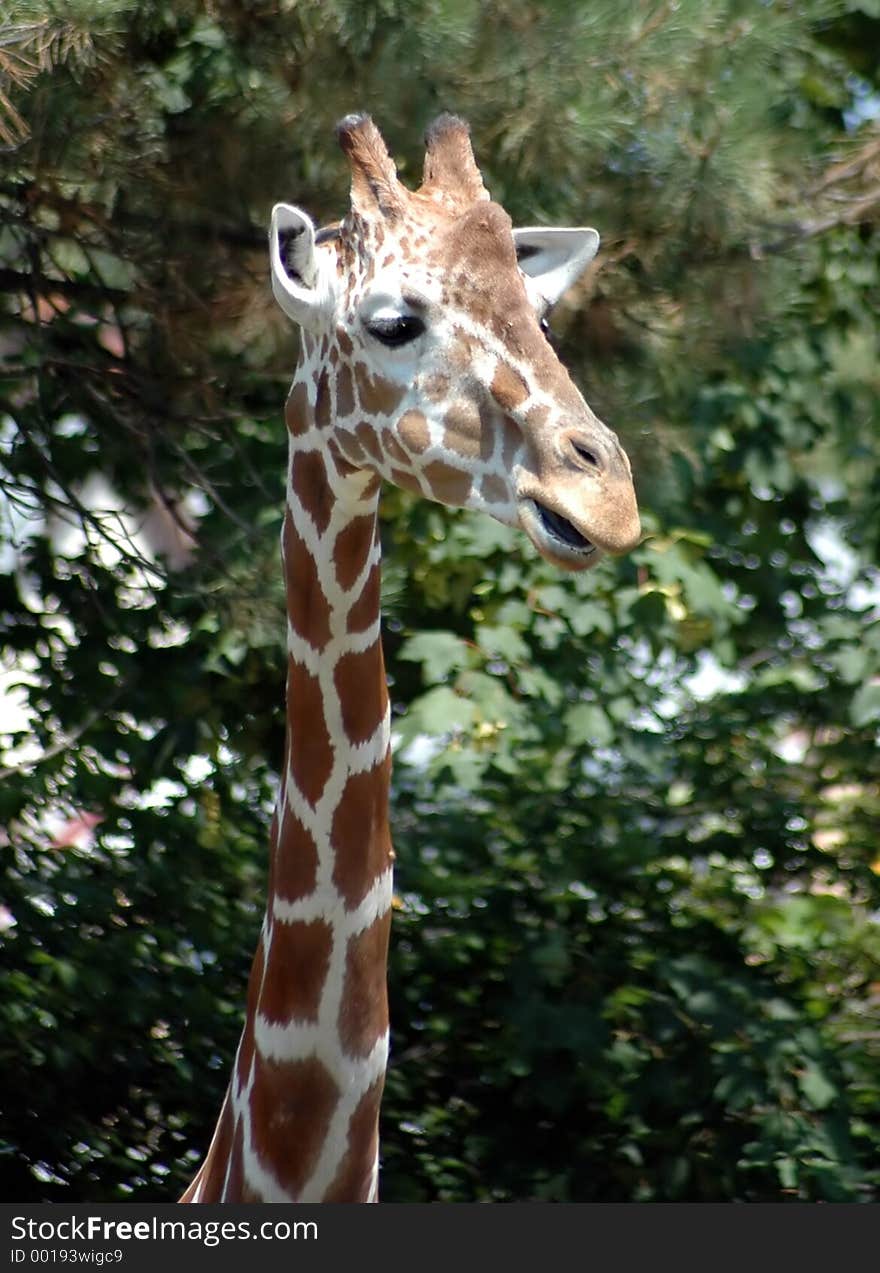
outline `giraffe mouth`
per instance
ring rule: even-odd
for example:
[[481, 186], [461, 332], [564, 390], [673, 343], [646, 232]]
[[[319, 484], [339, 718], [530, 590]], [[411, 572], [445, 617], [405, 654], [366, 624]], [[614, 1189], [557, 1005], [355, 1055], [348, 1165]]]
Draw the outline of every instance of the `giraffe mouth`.
[[600, 554], [597, 546], [585, 536], [564, 516], [535, 499], [525, 499], [522, 507], [526, 528], [533, 530], [537, 548], [556, 559], [562, 558], [566, 564], [585, 566]]

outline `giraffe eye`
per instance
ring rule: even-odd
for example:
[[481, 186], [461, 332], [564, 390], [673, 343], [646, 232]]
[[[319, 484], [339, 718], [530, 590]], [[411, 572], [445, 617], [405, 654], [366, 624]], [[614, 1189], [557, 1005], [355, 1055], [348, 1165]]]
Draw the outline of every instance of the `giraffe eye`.
[[394, 348], [402, 346], [414, 340], [425, 331], [425, 322], [420, 318], [413, 315], [400, 315], [391, 317], [372, 318], [366, 325], [370, 334], [387, 346]]
[[557, 338], [551, 327], [548, 315], [550, 311], [539, 319], [539, 327], [544, 337], [554, 349], [557, 347]]

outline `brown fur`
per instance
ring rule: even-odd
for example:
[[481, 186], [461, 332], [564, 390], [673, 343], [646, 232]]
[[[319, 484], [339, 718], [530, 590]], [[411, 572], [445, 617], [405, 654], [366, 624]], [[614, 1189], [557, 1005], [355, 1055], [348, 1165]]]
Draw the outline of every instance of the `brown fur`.
[[286, 572], [290, 578], [296, 581], [296, 587], [287, 589], [287, 606], [289, 619], [295, 632], [319, 651], [325, 646], [330, 637], [329, 607], [320, 584], [314, 559], [296, 529], [290, 516], [286, 516], [283, 529], [283, 552]]
[[453, 114], [441, 114], [427, 130], [425, 139], [426, 147], [421, 194], [440, 199], [460, 208], [489, 197], [473, 155], [467, 123]]
[[331, 771], [333, 760], [333, 748], [324, 715], [323, 698], [318, 678], [309, 674], [302, 665], [291, 659], [289, 663], [288, 682], [289, 713], [293, 713], [290, 731], [290, 746], [289, 769], [291, 777], [304, 798], [312, 805], [317, 804]]
[[392, 220], [404, 212], [407, 193], [398, 181], [395, 167], [379, 131], [368, 115], [347, 116], [337, 127], [337, 137], [350, 162], [352, 175], [351, 192], [351, 208], [368, 212], [373, 209]]
[[385, 688], [381, 648], [377, 637], [377, 643], [361, 653], [347, 653], [338, 659], [334, 673], [334, 681], [341, 705], [343, 727], [350, 742], [356, 745], [368, 741], [380, 726], [384, 717], [388, 700]]
[[268, 1021], [284, 1024], [293, 1019], [317, 1021], [323, 987], [329, 965], [333, 941], [333, 928], [323, 921], [315, 920], [311, 922], [273, 923], [267, 971], [259, 1001], [259, 1010]]
[[353, 1198], [364, 1198], [368, 1196], [372, 1180], [372, 1174], [378, 1146], [378, 1117], [384, 1083], [382, 1079], [377, 1079], [362, 1097], [350, 1120], [349, 1129], [349, 1146], [338, 1173], [322, 1200], [326, 1203], [348, 1203]]
[[392, 860], [387, 801], [390, 766], [390, 758], [386, 758], [370, 770], [349, 777], [334, 815], [331, 836], [335, 854], [333, 881], [349, 909], [354, 908], [366, 895], [374, 881], [387, 870]]
[[275, 1175], [281, 1185], [294, 1197], [299, 1193], [315, 1167], [338, 1101], [339, 1090], [333, 1078], [317, 1058], [286, 1062], [267, 1061], [257, 1053], [255, 1059], [255, 1076], [251, 1102], [253, 1144], [259, 1157]]
[[290, 902], [309, 895], [316, 885], [318, 862], [318, 851], [312, 836], [290, 807], [285, 807], [280, 838], [284, 845], [284, 853], [273, 852], [273, 875], [270, 890], [282, 900]]
[[384, 1033], [387, 1023], [386, 963], [390, 925], [390, 913], [376, 919], [368, 928], [347, 940], [345, 976], [339, 1016], [339, 1035], [344, 1050], [350, 1056], [366, 1056]]

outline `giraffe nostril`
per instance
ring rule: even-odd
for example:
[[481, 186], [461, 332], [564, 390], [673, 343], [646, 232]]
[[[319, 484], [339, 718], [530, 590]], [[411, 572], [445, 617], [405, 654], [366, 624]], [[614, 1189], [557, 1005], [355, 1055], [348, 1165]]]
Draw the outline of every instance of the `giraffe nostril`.
[[596, 451], [587, 446], [578, 440], [572, 439], [571, 446], [574, 453], [577, 458], [584, 466], [598, 470], [602, 467], [601, 461]]

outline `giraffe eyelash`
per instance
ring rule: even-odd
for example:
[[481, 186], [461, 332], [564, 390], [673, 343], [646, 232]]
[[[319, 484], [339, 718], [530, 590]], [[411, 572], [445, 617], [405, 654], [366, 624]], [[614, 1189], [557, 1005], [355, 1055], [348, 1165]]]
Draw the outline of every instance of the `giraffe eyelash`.
[[555, 349], [558, 347], [558, 339], [550, 324], [550, 316], [553, 310], [549, 308], [539, 319], [539, 326], [542, 334], [549, 344]]
[[393, 348], [398, 348], [413, 341], [425, 332], [425, 322], [416, 315], [399, 315], [391, 317], [374, 318], [366, 324], [368, 332], [386, 346]]

